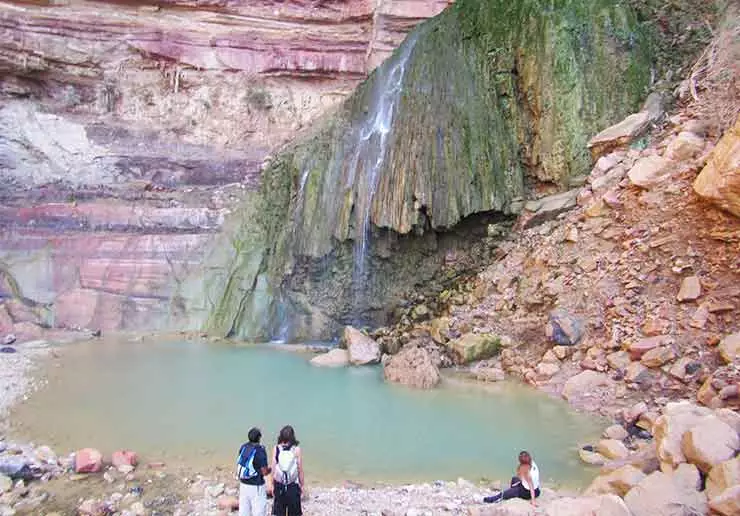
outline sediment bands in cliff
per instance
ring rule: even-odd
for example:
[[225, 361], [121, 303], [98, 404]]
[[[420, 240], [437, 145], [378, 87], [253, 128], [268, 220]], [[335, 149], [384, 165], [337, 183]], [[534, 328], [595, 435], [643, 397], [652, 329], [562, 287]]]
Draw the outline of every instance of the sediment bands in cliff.
[[[587, 172], [591, 164], [585, 147], [589, 137], [635, 108], [645, 93], [650, 74], [649, 48], [628, 9], [605, 0], [487, 0], [462, 0], [439, 16], [421, 25], [396, 53], [370, 76], [333, 116], [317, 126], [312, 137], [295, 144], [277, 156], [264, 173], [262, 189], [254, 216], [243, 217], [231, 237], [240, 250], [211, 288], [223, 288], [211, 312], [211, 330], [253, 338], [274, 331], [275, 317], [293, 311], [297, 337], [326, 336], [337, 323], [354, 316], [371, 323], [394, 305], [404, 288], [437, 271], [451, 249], [442, 244], [442, 234], [475, 214], [513, 211], [514, 203], [527, 195], [527, 187], [539, 182], [564, 185], [571, 176]], [[471, 245], [464, 237], [448, 244], [457, 248]], [[392, 266], [397, 252], [403, 253], [402, 266]], [[250, 306], [259, 306], [258, 325]], [[366, 301], [357, 304], [358, 290]]]

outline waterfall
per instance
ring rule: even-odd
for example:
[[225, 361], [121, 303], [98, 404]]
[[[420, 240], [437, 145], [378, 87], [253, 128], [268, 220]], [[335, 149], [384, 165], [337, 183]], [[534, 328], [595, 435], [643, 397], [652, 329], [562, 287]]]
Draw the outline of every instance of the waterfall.
[[393, 57], [390, 66], [379, 68], [380, 77], [376, 80], [369, 108], [366, 115], [354, 132], [351, 144], [352, 154], [347, 173], [345, 185], [350, 187], [356, 183], [355, 216], [356, 224], [353, 263], [353, 272], [354, 316], [358, 320], [364, 298], [370, 239], [372, 233], [371, 224], [373, 202], [391, 138], [394, 118], [400, 100], [407, 63], [416, 43], [417, 35], [413, 33], [401, 46], [399, 54]]

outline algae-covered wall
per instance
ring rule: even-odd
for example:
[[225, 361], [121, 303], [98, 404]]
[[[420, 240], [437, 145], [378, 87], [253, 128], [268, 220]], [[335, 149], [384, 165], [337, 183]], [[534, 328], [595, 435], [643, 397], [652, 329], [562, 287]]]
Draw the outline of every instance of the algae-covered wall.
[[377, 324], [399, 299], [405, 287], [423, 277], [432, 278], [444, 261], [441, 256], [471, 246], [471, 238], [440, 238], [464, 219], [478, 213], [508, 213], [512, 200], [526, 196], [529, 187], [539, 181], [563, 186], [570, 176], [587, 172], [591, 165], [585, 144], [591, 135], [636, 108], [646, 92], [650, 76], [650, 50], [629, 9], [611, 0], [461, 0], [439, 16], [421, 25], [394, 54], [333, 114], [315, 127], [313, 134], [281, 152], [264, 172], [261, 191], [248, 216], [242, 214], [229, 238], [229, 258], [209, 276], [211, 331], [250, 338], [270, 337], [289, 319], [293, 338], [326, 337], [341, 323], [354, 319]]

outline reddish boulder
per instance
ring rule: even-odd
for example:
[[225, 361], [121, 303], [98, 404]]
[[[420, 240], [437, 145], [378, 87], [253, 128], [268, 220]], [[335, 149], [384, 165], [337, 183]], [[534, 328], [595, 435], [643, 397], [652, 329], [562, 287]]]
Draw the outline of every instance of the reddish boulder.
[[75, 452], [74, 467], [74, 471], [77, 473], [93, 473], [101, 471], [102, 467], [102, 455], [100, 451], [90, 448], [85, 448]]
[[132, 451], [126, 450], [118, 450], [113, 453], [112, 458], [112, 465], [117, 468], [121, 466], [130, 466], [135, 467], [138, 463], [138, 457], [136, 453]]

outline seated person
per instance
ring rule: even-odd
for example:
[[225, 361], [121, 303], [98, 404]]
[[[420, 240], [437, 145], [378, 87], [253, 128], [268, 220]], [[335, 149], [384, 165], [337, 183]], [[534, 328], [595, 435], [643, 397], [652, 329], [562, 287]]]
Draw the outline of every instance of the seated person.
[[514, 498], [521, 498], [527, 500], [531, 500], [532, 505], [536, 506], [535, 500], [540, 494], [539, 470], [536, 464], [532, 459], [531, 455], [526, 451], [522, 451], [519, 455], [519, 464], [517, 468], [517, 475], [513, 477], [509, 488], [492, 496], [484, 498], [484, 503], [494, 503], [503, 500]]

